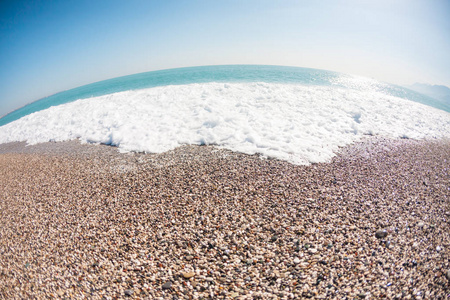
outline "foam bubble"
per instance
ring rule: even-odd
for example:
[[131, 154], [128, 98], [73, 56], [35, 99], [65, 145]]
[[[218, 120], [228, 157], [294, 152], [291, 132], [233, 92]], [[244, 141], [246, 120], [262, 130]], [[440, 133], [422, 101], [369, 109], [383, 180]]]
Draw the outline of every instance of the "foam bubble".
[[141, 90], [122, 92], [68, 103], [31, 114], [0, 128], [0, 143], [16, 141], [26, 141], [30, 144], [77, 139], [87, 142], [101, 143], [114, 145], [125, 151], [142, 151], [156, 153], [167, 151], [184, 144], [212, 144], [232, 150], [250, 154], [258, 153], [298, 164], [329, 161], [338, 148], [359, 140], [365, 135], [379, 135], [395, 138], [403, 137], [417, 139], [450, 137], [450, 114], [421, 104], [375, 91], [348, 89], [330, 86], [308, 86], [292, 84], [258, 83], [205, 83], [159, 87]]

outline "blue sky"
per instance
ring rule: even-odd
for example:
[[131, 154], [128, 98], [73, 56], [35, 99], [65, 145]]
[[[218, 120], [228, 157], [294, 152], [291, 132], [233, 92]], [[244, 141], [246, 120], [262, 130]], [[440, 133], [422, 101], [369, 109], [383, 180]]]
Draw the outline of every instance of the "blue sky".
[[31, 1], [1, 0], [0, 5], [0, 116], [25, 104], [57, 92], [100, 80], [141, 72], [176, 67], [223, 64], [271, 64], [318, 68], [360, 75], [398, 84], [420, 82], [450, 86], [450, 0], [409, 0], [299, 1], [282, 0], [176, 1], [60, 0]]

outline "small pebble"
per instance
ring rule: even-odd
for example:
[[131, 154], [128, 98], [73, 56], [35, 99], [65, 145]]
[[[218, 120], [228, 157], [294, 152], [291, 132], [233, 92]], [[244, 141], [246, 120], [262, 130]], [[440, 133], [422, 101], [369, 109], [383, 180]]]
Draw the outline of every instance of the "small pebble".
[[167, 282], [163, 284], [162, 289], [166, 290], [167, 289], [171, 289], [172, 285], [172, 282], [171, 281], [167, 281]]
[[376, 238], [380, 239], [385, 238], [388, 234], [389, 233], [385, 230], [378, 230], [375, 234]]
[[193, 272], [184, 272], [186, 273], [182, 273], [182, 276], [186, 279], [188, 279], [195, 276], [195, 273]]
[[126, 289], [124, 292], [125, 295], [128, 296], [132, 296], [134, 291], [130, 289]]
[[315, 248], [310, 248], [308, 252], [311, 254], [313, 254], [317, 253], [318, 250]]

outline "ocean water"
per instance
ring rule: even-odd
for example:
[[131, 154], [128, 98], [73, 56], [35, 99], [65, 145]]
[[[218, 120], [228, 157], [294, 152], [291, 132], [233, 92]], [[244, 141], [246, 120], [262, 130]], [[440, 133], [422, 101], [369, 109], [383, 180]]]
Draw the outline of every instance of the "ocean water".
[[76, 139], [86, 142], [114, 145], [125, 151], [164, 152], [184, 144], [210, 144], [249, 154], [259, 153], [265, 156], [283, 159], [296, 164], [304, 164], [327, 161], [334, 156], [338, 148], [359, 140], [368, 135], [379, 135], [394, 138], [413, 138], [417, 139], [450, 137], [450, 109], [433, 99], [400, 87], [365, 78], [327, 71], [294, 67], [233, 65], [229, 66], [212, 66], [174, 69], [137, 74], [94, 83], [47, 97], [26, 106], [0, 119], [0, 143], [26, 140], [29, 144]]
[[130, 90], [135, 90], [160, 86], [215, 82], [255, 82], [278, 83], [293, 83], [306, 85], [327, 86], [360, 89], [368, 87], [373, 90], [421, 103], [450, 112], [450, 108], [434, 99], [410, 90], [397, 86], [340, 73], [322, 70], [295, 67], [254, 65], [226, 65], [222, 66], [211, 66], [180, 68], [148, 72], [115, 78], [86, 85], [55, 94], [31, 103], [0, 118], [0, 126], [7, 124], [29, 114], [54, 106], [71, 102], [76, 100], [95, 97]]

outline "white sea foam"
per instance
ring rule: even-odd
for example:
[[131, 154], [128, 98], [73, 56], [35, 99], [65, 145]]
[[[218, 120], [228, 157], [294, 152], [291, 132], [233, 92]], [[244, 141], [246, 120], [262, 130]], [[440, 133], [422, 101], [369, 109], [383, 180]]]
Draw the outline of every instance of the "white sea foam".
[[380, 135], [388, 137], [404, 137], [416, 139], [450, 137], [450, 114], [418, 103], [368, 90], [361, 90], [288, 84], [258, 83], [206, 83], [159, 87], [142, 90], [122, 92], [68, 103], [31, 114], [0, 128], [0, 143], [16, 141], [26, 141], [30, 144], [51, 141], [60, 141], [78, 138], [83, 141], [115, 145], [126, 151], [142, 151], [160, 153], [184, 144], [212, 144], [229, 149], [250, 154], [258, 153], [300, 164], [328, 161], [339, 147], [356, 141], [365, 135]]

